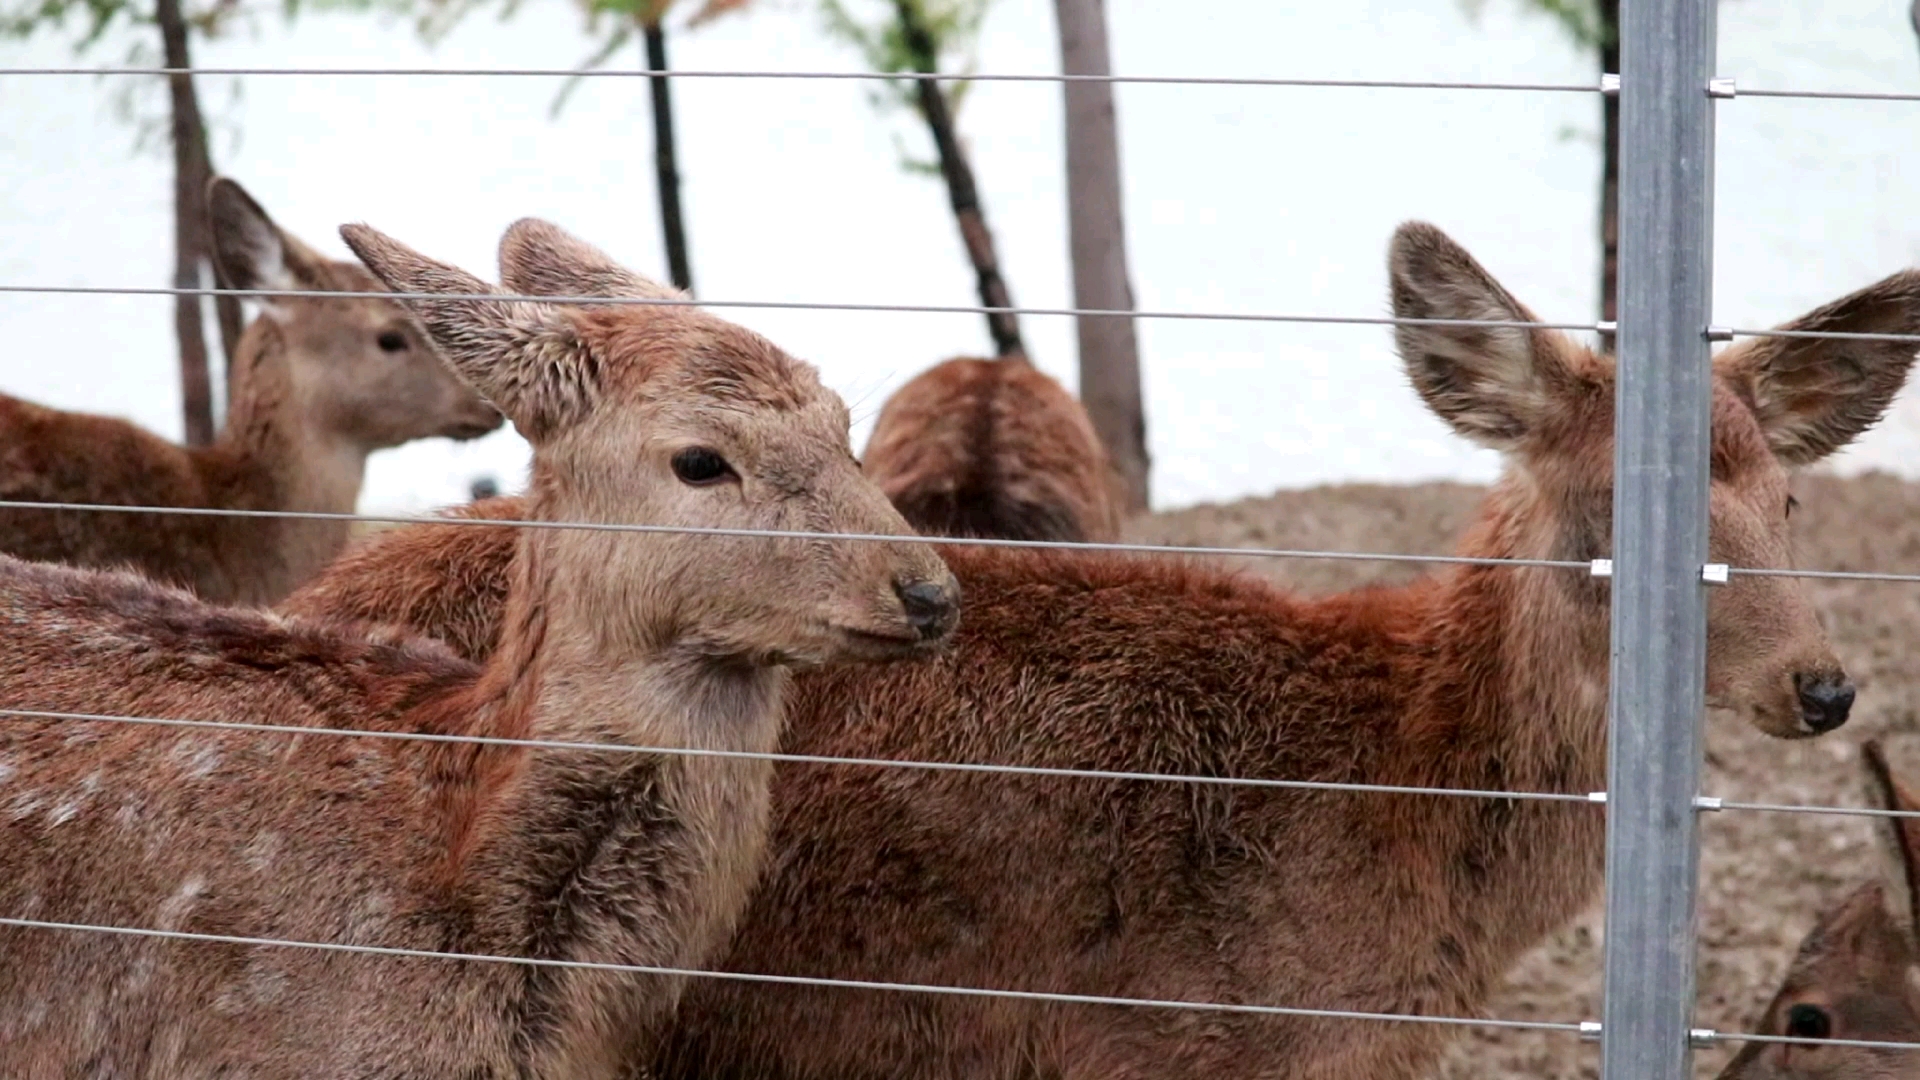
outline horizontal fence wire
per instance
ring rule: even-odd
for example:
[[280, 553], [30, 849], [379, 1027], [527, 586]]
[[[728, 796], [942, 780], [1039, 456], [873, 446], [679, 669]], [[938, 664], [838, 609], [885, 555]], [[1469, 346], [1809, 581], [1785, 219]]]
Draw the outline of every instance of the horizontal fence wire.
[[1820, 1047], [1878, 1049], [1902, 1051], [1920, 1051], [1920, 1043], [1911, 1042], [1838, 1038], [1816, 1039], [1797, 1037], [1712, 1031], [1704, 1034], [1706, 1038], [1718, 1042], [1749, 1042], [1769, 1044], [1784, 1044], [1811, 1047]]
[[1920, 811], [1893, 810], [1881, 808], [1770, 803], [1722, 800], [1713, 808], [1718, 810], [1839, 816], [1850, 816], [1893, 819], [1920, 818]]
[[279, 290], [213, 288], [2, 285], [0, 294], [63, 295], [196, 296], [251, 298], [426, 300], [549, 304], [565, 306], [622, 306], [847, 311], [969, 315], [996, 314], [1172, 320], [1233, 321], [1378, 326], [1404, 325], [1473, 328], [1552, 329], [1598, 333], [1611, 330], [1611, 324], [1591, 321], [1565, 322], [1380, 317], [1120, 309], [1000, 307], [972, 305], [931, 305], [788, 301], [740, 301], [628, 296], [566, 296], [501, 293], [427, 293], [372, 291]]
[[741, 759], [779, 762], [1048, 777], [1110, 781], [1136, 781], [1333, 792], [1462, 797], [1605, 805], [1596, 795], [1251, 778], [957, 762], [942, 762], [600, 743], [589, 743], [422, 732], [327, 728], [228, 721], [215, 721], [9, 708], [0, 708], [0, 717], [154, 726], [174, 728], [332, 737], [385, 739], [393, 741], [513, 747], [540, 750], [610, 753], [639, 753], [702, 758]]
[[1268, 1016], [1362, 1020], [1581, 1033], [1580, 1023], [1438, 1016], [1167, 999], [1156, 999], [799, 976], [789, 976], [454, 952], [150, 929], [8, 917], [0, 917], [0, 925], [29, 929], [83, 932], [246, 946], [294, 948], [406, 958], [479, 962], [617, 973], [715, 979], [784, 985], [947, 995], [1066, 1004], [1168, 1009]]
[[1604, 93], [1601, 83], [1571, 83], [1287, 78], [1220, 76], [1173, 76], [1102, 74], [724, 70], [528, 68], [459, 68], [223, 67], [190, 67], [65, 66], [0, 68], [0, 76], [167, 76], [442, 77], [637, 78], [855, 81], [910, 81], [1040, 83], [1087, 83], [1200, 86]]
[[1726, 334], [1741, 337], [1803, 339], [1876, 341], [1920, 344], [1920, 334], [1878, 333], [1834, 331], [1817, 331], [1774, 329], [1744, 329], [1737, 328], [1724, 330]]
[[1546, 559], [1221, 547], [930, 536], [910, 534], [845, 533], [645, 524], [468, 518], [427, 515], [378, 515], [347, 513], [0, 500], [0, 510], [68, 511], [336, 521], [416, 525], [475, 526], [784, 539], [794, 539], [1117, 552], [1162, 555], [1236, 556], [1569, 569], [1592, 572], [1592, 562]]
[[1920, 573], [1897, 572], [1814, 570], [1729, 567], [1728, 573], [1733, 576], [1795, 578], [1829, 580], [1850, 580], [1893, 583], [1920, 583]]

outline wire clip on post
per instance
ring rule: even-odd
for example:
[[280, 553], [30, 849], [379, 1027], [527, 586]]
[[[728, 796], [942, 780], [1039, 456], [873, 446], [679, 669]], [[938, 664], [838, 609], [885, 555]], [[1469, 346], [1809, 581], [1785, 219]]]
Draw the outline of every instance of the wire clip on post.
[[1608, 558], [1598, 558], [1591, 560], [1589, 572], [1591, 577], [1602, 579], [1610, 579], [1613, 575], [1613, 561]]
[[1698, 811], [1718, 812], [1724, 808], [1724, 801], [1721, 797], [1709, 796], [1696, 796], [1693, 801], [1694, 808]]
[[1707, 563], [1702, 566], [1701, 578], [1704, 584], [1716, 586], [1729, 584], [1730, 576], [1730, 568], [1728, 564], [1720, 563]]
[[1602, 1033], [1602, 1024], [1598, 1021], [1581, 1021], [1579, 1025], [1579, 1039], [1584, 1042], [1598, 1042]]
[[1733, 340], [1734, 334], [1732, 328], [1710, 325], [1704, 329], [1704, 339], [1711, 343], [1724, 342], [1729, 342]]
[[1719, 99], [1734, 99], [1737, 95], [1737, 87], [1734, 79], [1730, 77], [1716, 77], [1708, 80], [1707, 91], [1709, 97]]
[[1618, 97], [1620, 90], [1620, 76], [1616, 73], [1605, 73], [1601, 75], [1599, 87], [1600, 93], [1606, 96]]
[[1691, 1028], [1689, 1032], [1689, 1041], [1692, 1047], [1698, 1049], [1710, 1048], [1718, 1041], [1719, 1035], [1715, 1029], [1707, 1028]]

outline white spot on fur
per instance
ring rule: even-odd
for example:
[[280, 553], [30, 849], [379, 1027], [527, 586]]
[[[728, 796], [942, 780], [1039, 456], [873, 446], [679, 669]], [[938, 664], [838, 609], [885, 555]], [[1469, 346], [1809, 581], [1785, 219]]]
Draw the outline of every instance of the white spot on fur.
[[0, 759], [0, 783], [4, 783], [17, 772], [17, 768], [8, 760], [4, 759]]
[[264, 872], [272, 867], [281, 846], [282, 838], [278, 832], [266, 831], [257, 834], [244, 851], [244, 856], [249, 866], [257, 872]]
[[8, 813], [11, 820], [20, 821], [36, 813], [43, 804], [43, 800], [31, 792], [22, 792], [14, 797], [8, 804]]
[[177, 765], [185, 776], [191, 779], [204, 779], [218, 767], [220, 760], [220, 752], [216, 746], [196, 740], [183, 739], [175, 743], [168, 757]]
[[56, 827], [65, 824], [77, 815], [82, 805], [80, 800], [74, 799], [62, 803], [49, 813], [49, 824]]
[[159, 905], [156, 913], [157, 929], [173, 931], [181, 929], [181, 924], [192, 911], [195, 901], [205, 892], [206, 882], [201, 876], [195, 875], [188, 878], [174, 894]]

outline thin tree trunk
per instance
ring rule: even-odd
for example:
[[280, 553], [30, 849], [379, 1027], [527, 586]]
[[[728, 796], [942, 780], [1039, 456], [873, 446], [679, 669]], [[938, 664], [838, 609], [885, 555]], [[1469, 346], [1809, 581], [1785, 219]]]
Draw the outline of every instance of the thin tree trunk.
[[[661, 74], [649, 78], [654, 132], [656, 173], [663, 233], [671, 280], [675, 286], [691, 294], [693, 287], [682, 213], [670, 93], [670, 79]], [[663, 23], [658, 18], [642, 23], [648, 70], [658, 72], [669, 71]]]
[[[987, 308], [1013, 308], [1009, 290], [999, 270], [994, 243], [978, 195], [974, 175], [956, 136], [948, 101], [935, 78], [916, 79], [920, 108], [936, 144], [942, 172], [966, 252], [975, 269], [980, 302]], [[923, 20], [917, 0], [895, 0], [901, 32], [918, 71], [930, 74], [937, 72], [937, 48]], [[1026, 354], [1020, 334], [1017, 316], [1009, 310], [987, 313], [989, 331], [999, 356], [1024, 358]]]
[[[1618, 209], [1620, 112], [1618, 94], [1602, 95], [1603, 111], [1602, 151], [1603, 155], [1600, 207], [1601, 271], [1600, 281], [1601, 319], [1610, 323], [1617, 319]], [[1597, 5], [1601, 38], [1600, 61], [1602, 73], [1619, 73], [1618, 0], [1601, 0]], [[1614, 349], [1614, 334], [1602, 334], [1600, 344], [1605, 351]]]
[[[1069, 233], [1075, 307], [1083, 309], [1132, 311], [1134, 307], [1126, 251], [1116, 120], [1111, 83], [1102, 81], [1064, 82]], [[1077, 322], [1080, 397], [1119, 474], [1128, 512], [1140, 512], [1148, 507], [1150, 457], [1147, 448], [1135, 319], [1128, 317], [1079, 316]], [[1064, 74], [1107, 76], [1110, 62], [1103, 0], [1055, 0]]]
[[[171, 101], [171, 135], [174, 154], [175, 288], [203, 289], [202, 266], [206, 259], [207, 218], [204, 129], [191, 77], [185, 74], [168, 76]], [[191, 445], [209, 445], [214, 437], [211, 391], [201, 296], [182, 295], [175, 297], [175, 322], [178, 341], [186, 441]], [[176, 69], [189, 69], [188, 31], [178, 0], [156, 0], [156, 18], [161, 32], [165, 66]]]

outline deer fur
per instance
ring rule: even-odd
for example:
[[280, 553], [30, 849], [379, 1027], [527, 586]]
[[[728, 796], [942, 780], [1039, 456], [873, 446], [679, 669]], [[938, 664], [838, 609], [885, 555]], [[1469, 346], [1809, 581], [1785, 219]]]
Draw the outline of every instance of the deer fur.
[[[431, 436], [472, 439], [499, 427], [501, 415], [448, 371], [402, 306], [384, 299], [279, 298], [268, 299], [237, 345], [227, 417], [215, 443], [204, 447], [178, 446], [122, 419], [51, 409], [0, 394], [0, 500], [350, 514], [354, 511], [367, 458], [374, 451]], [[338, 553], [349, 537], [350, 522], [110, 512], [0, 509], [0, 551], [23, 558], [102, 568], [126, 567], [220, 603], [267, 604], [279, 600]], [[279, 228], [236, 182], [217, 177], [208, 188], [217, 267], [226, 286], [245, 289], [379, 292], [385, 289], [359, 265], [325, 259]]]
[[924, 534], [1055, 541], [1107, 542], [1119, 538], [1120, 516], [1115, 470], [1081, 403], [1056, 381], [1018, 354], [1003, 359], [953, 358], [927, 370], [905, 384], [884, 404], [863, 455], [864, 468], [911, 524]]
[[[0, 914], [60, 922], [621, 965], [692, 967], [727, 936], [752, 882], [766, 835], [768, 764], [760, 760], [196, 730], [9, 717], [0, 732]], [[137, 577], [0, 558], [0, 708], [442, 733], [478, 728], [525, 739], [766, 753], [775, 746], [789, 667], [922, 656], [941, 647], [958, 617], [953, 578], [927, 544], [528, 528], [516, 541], [493, 655], [479, 666], [435, 643], [388, 631], [210, 606]], [[0, 1075], [486, 1080], [607, 1077], [639, 1057], [673, 1005], [679, 980], [603, 970], [379, 956], [0, 926]], [[754, 334], [693, 308], [568, 308], [539, 303], [428, 299], [408, 302], [456, 373], [500, 408], [535, 448], [525, 512], [530, 519], [908, 535], [907, 525], [857, 469], [845, 405], [805, 366]], [[346, 226], [347, 243], [393, 290], [458, 297], [492, 289], [362, 226]], [[604, 255], [539, 221], [509, 229], [501, 260], [566, 257], [582, 274], [619, 271]]]
[[[720, 971], [1471, 1017], [1513, 961], [1592, 901], [1602, 876], [1603, 814], [1591, 805], [793, 764], [776, 769], [768, 865]], [[1539, 567], [1455, 565], [1409, 585], [1307, 599], [1227, 571], [1168, 557], [953, 547], [941, 553], [966, 588], [968, 613], [950, 654], [925, 666], [807, 674], [797, 679], [782, 747], [788, 753], [1242, 777], [1580, 793], [1604, 787], [1609, 587], [1581, 572]], [[1428, 1068], [1449, 1032], [1439, 1026], [1044, 1004], [983, 998], [711, 981], [690, 985], [653, 1075], [666, 1078], [1088, 1077], [1408, 1079]], [[1395, 335], [1415, 391], [1459, 432], [1504, 452], [1505, 470], [1458, 549], [1465, 556], [1587, 560], [1610, 553], [1613, 362], [1553, 331], [1403, 324]], [[1749, 338], [1714, 360], [1711, 556], [1738, 567], [1789, 566], [1789, 468], [1821, 459], [1873, 424], [1905, 381], [1911, 347], [1853, 339]], [[392, 622], [442, 636], [470, 657], [494, 653], [500, 588], [515, 562], [509, 529], [423, 524], [372, 538], [288, 601], [289, 607]], [[1710, 594], [1707, 686], [1711, 702], [1777, 737], [1813, 735], [1805, 693], [1851, 691], [1797, 578], [1742, 575]], [[1404, 225], [1389, 252], [1394, 312], [1409, 319], [1534, 320], [1468, 253], [1430, 225]], [[1808, 314], [1790, 328], [1882, 333], [1920, 332], [1920, 273], [1904, 272]], [[456, 513], [511, 520], [516, 500], [495, 500]]]
[[[1920, 945], [1914, 940], [1920, 914], [1920, 820], [1909, 818], [1884, 819], [1902, 869], [1897, 914], [1889, 911], [1885, 884], [1876, 880], [1861, 885], [1823, 915], [1804, 939], [1780, 989], [1759, 1020], [1760, 1034], [1817, 1041], [1788, 1043], [1748, 1043], [1719, 1075], [1719, 1080], [1915, 1080], [1920, 1077], [1920, 1051], [1820, 1044], [1823, 1039], [1920, 1044]], [[1894, 776], [1880, 743], [1871, 740], [1862, 748], [1866, 772], [1880, 809], [1920, 813], [1920, 796]]]

